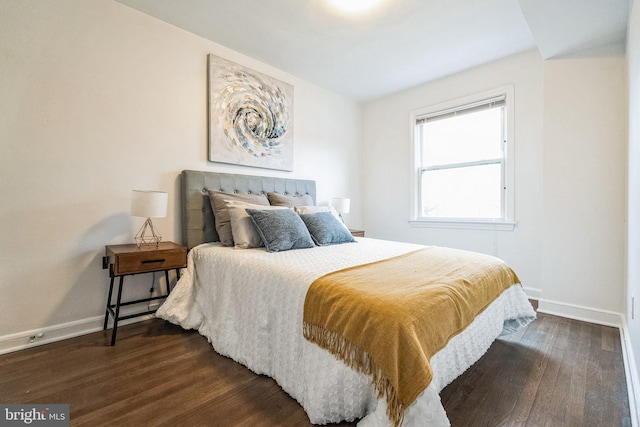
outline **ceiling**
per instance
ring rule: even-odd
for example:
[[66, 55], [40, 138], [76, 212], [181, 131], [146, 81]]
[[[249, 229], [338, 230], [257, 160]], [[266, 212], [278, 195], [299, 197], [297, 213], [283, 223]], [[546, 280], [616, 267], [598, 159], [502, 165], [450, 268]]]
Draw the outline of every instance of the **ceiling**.
[[116, 0], [138, 10], [325, 88], [359, 101], [366, 101], [536, 47], [545, 59], [571, 56], [619, 54], [624, 51], [630, 0], [383, 0], [375, 7], [358, 15], [338, 11], [329, 0]]

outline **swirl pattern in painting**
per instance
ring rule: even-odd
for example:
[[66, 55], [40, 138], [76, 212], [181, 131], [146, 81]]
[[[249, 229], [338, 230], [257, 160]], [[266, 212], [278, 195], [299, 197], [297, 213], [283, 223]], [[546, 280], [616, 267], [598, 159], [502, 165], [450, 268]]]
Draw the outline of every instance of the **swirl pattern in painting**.
[[228, 144], [250, 156], [260, 158], [280, 155], [289, 120], [286, 96], [280, 88], [249, 72], [234, 67], [226, 71], [222, 76], [224, 87], [215, 94], [214, 104], [220, 108], [223, 119], [220, 123]]

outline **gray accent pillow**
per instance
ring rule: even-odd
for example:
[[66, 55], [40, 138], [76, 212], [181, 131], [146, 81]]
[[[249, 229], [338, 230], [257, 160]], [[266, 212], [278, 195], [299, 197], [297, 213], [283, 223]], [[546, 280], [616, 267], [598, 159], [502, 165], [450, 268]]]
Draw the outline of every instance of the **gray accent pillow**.
[[215, 220], [215, 227], [220, 239], [222, 246], [234, 246], [233, 238], [229, 213], [227, 207], [226, 201], [240, 201], [260, 205], [268, 206], [269, 202], [265, 194], [260, 194], [229, 193], [209, 190], [208, 192]]
[[321, 246], [353, 242], [357, 242], [345, 225], [330, 212], [319, 212], [310, 214], [299, 214], [310, 233], [313, 239], [317, 245]]
[[246, 209], [246, 211], [250, 216], [268, 252], [276, 252], [294, 249], [310, 248], [315, 246], [314, 242], [300, 216], [291, 209], [266, 210]]
[[268, 192], [267, 195], [269, 202], [272, 206], [281, 206], [292, 207], [301, 206], [314, 205], [313, 199], [310, 195], [306, 194], [299, 194], [295, 195], [274, 193], [275, 192]]

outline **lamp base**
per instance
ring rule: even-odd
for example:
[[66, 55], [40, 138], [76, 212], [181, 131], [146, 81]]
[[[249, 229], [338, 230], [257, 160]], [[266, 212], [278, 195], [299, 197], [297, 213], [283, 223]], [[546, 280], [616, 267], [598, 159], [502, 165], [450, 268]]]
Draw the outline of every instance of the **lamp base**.
[[162, 239], [161, 235], [155, 230], [152, 223], [151, 218], [147, 218], [145, 222], [141, 228], [138, 232], [135, 237], [135, 241], [138, 247], [145, 246], [153, 246], [158, 247], [158, 246]]
[[339, 218], [340, 218], [345, 226], [346, 226], [346, 222], [342, 214], [343, 213], [338, 213]]

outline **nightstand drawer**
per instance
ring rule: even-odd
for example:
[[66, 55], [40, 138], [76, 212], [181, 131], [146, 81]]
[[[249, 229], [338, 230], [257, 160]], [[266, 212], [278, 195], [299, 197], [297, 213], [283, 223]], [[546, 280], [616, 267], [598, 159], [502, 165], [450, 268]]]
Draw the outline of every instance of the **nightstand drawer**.
[[186, 251], [157, 251], [155, 252], [148, 252], [121, 254], [116, 255], [117, 259], [115, 266], [114, 275], [118, 275], [138, 273], [186, 267]]
[[[145, 246], [139, 247], [135, 244], [115, 245], [110, 245], [106, 247], [106, 256], [104, 262], [110, 266], [110, 274], [114, 276], [118, 276], [156, 271], [168, 270], [182, 268], [186, 267], [187, 261], [187, 248], [172, 242], [162, 242], [157, 246]], [[107, 268], [106, 264], [103, 268]]]

